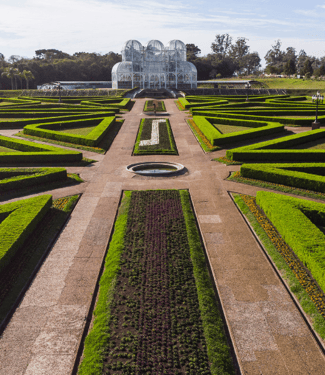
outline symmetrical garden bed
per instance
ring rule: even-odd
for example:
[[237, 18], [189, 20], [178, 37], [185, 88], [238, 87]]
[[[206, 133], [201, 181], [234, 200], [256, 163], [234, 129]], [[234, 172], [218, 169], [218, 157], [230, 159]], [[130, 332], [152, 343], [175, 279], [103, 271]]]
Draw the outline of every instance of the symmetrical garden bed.
[[23, 140], [19, 140], [11, 137], [0, 136], [0, 146], [1, 146], [15, 150], [11, 152], [0, 152], [0, 164], [17, 163], [34, 163], [59, 162], [63, 163], [70, 162], [78, 162], [82, 160], [82, 153], [80, 152], [72, 151], [56, 147]]
[[1, 256], [0, 289], [0, 332], [5, 318], [9, 315], [22, 292], [27, 288], [48, 250], [50, 245], [58, 234], [77, 201], [78, 196], [70, 196], [52, 200], [50, 195], [42, 195], [37, 197], [18, 201], [13, 203], [0, 205]]
[[25, 126], [23, 133], [29, 135], [35, 136], [43, 138], [47, 138], [65, 142], [95, 147], [99, 144], [104, 137], [114, 125], [115, 121], [115, 117], [107, 117], [105, 118], [94, 118], [90, 120], [61, 121], [50, 123], [30, 125]]
[[178, 154], [172, 131], [169, 120], [164, 118], [160, 119], [155, 118], [153, 119], [147, 118], [141, 120], [138, 133], [133, 151], [134, 155], [146, 155], [159, 154], [176, 155]]
[[151, 373], [182, 374], [230, 374], [234, 372], [222, 320], [207, 267], [206, 262], [187, 191], [167, 190], [158, 191], [141, 191], [125, 192], [106, 259], [104, 272], [100, 281], [100, 287], [93, 327], [85, 342], [85, 348], [79, 374], [130, 374]]
[[298, 149], [298, 147], [312, 141], [323, 139], [325, 140], [325, 129], [320, 129], [318, 130], [314, 130], [292, 135], [269, 141], [262, 142], [250, 145], [233, 149], [227, 151], [226, 156], [229, 160], [235, 160], [239, 162], [282, 162], [280, 163], [289, 162], [325, 162], [325, 149]]
[[219, 146], [235, 142], [243, 141], [258, 137], [275, 134], [284, 131], [284, 126], [280, 124], [276, 124], [264, 122], [259, 122], [255, 121], [220, 118], [197, 116], [193, 116], [193, 120], [196, 125], [213, 146]]
[[161, 112], [166, 112], [166, 108], [165, 107], [164, 101], [150, 100], [149, 100], [145, 102], [144, 111], [145, 112], [154, 112], [152, 111]]
[[273, 193], [259, 191], [256, 198], [245, 195], [235, 195], [235, 201], [247, 218], [262, 242], [268, 254], [288, 284], [291, 291], [299, 301], [303, 309], [308, 316], [315, 330], [325, 339], [325, 303], [324, 286], [325, 286], [323, 253], [325, 244], [325, 236], [323, 230], [325, 223], [325, 206], [322, 204]]

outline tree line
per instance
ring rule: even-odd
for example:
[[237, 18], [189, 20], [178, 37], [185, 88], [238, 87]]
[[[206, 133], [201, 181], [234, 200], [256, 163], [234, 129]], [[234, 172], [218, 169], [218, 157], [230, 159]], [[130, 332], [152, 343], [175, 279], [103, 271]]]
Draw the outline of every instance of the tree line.
[[[35, 57], [30, 59], [21, 57], [17, 55], [13, 55], [6, 59], [4, 55], [0, 53], [0, 89], [36, 88], [40, 84], [56, 81], [110, 81], [112, 67], [118, 62], [122, 61], [122, 55], [112, 52], [102, 55], [98, 53], [77, 52], [72, 55], [55, 49], [43, 49], [35, 51]], [[198, 80], [220, 79], [225, 77], [258, 75], [262, 73], [261, 66], [261, 59], [257, 51], [251, 52], [248, 43], [248, 38], [240, 37], [235, 40], [228, 34], [217, 34], [211, 45], [211, 52], [205, 56], [199, 56], [201, 52], [200, 48], [194, 44], [186, 44], [187, 50], [187, 60], [191, 62], [196, 66], [198, 73]], [[290, 75], [297, 74], [303, 75], [308, 78], [313, 75], [317, 77], [325, 75], [325, 57], [319, 58], [308, 56], [303, 49], [298, 54], [295, 48], [289, 47], [285, 50], [281, 49], [281, 41], [277, 40], [265, 56], [266, 64], [265, 73]]]

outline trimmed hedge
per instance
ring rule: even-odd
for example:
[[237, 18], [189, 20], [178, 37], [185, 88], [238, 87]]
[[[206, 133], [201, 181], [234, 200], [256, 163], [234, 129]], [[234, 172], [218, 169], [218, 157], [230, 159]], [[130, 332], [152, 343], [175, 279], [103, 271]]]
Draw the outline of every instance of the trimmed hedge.
[[16, 189], [21, 189], [37, 185], [49, 183], [55, 181], [62, 181], [67, 179], [67, 172], [65, 168], [4, 168], [0, 168], [0, 192], [5, 192], [10, 191]]
[[[114, 117], [100, 118], [92, 118], [91, 120], [67, 121], [54, 122], [45, 124], [41, 124], [29, 125], [25, 126], [23, 132], [24, 134], [66, 142], [94, 147], [98, 145], [115, 123], [115, 115]], [[56, 131], [56, 129], [62, 129], [74, 127], [80, 127], [93, 126], [98, 123], [98, 125], [86, 136], [70, 134], [68, 132], [64, 132]]]
[[0, 232], [0, 273], [6, 267], [19, 248], [23, 245], [24, 241], [28, 238], [50, 208], [52, 204], [52, 195], [42, 195], [40, 196], [5, 204], [0, 206]]
[[39, 118], [27, 119], [11, 121], [6, 121], [0, 120], [0, 129], [18, 129], [23, 127], [27, 125], [36, 124], [41, 124], [59, 121], [67, 121], [87, 119], [110, 117], [115, 115], [115, 111], [110, 111], [108, 112], [99, 112], [95, 114], [91, 113], [86, 113], [75, 115], [55, 116], [57, 117]]
[[235, 160], [241, 162], [296, 162], [325, 162], [325, 150], [311, 150], [305, 149], [301, 150], [291, 149], [289, 148], [309, 142], [317, 140], [320, 138], [325, 138], [325, 129], [321, 129], [301, 133], [303, 134], [296, 134], [269, 141], [257, 143], [252, 145], [237, 148], [227, 151], [226, 157], [231, 160]]
[[240, 173], [242, 177], [260, 180], [308, 190], [325, 193], [325, 163], [291, 163], [289, 164], [244, 164], [241, 166]]
[[325, 226], [325, 205], [323, 204], [290, 197], [279, 194], [262, 191], [258, 191], [256, 197], [257, 204], [261, 207], [284, 239], [302, 262], [309, 270], [323, 291], [325, 292], [325, 259], [324, 255], [325, 243], [325, 234], [315, 225]]
[[61, 148], [37, 143], [28, 141], [15, 139], [10, 137], [0, 136], [0, 145], [6, 147], [17, 150], [22, 152], [0, 152], [0, 163], [32, 163], [55, 162], [76, 162], [82, 160], [82, 154], [81, 152], [66, 150]]
[[[270, 124], [266, 122], [247, 121], [241, 120], [218, 118], [217, 120], [214, 118], [199, 116], [193, 116], [193, 120], [197, 126], [213, 146], [226, 144], [232, 142], [244, 141], [245, 140], [266, 135], [274, 134], [278, 132], [284, 131], [284, 126], [280, 124]], [[228, 125], [233, 125], [250, 127], [254, 128], [251, 130], [244, 130], [236, 132], [225, 134], [220, 133], [212, 124], [217, 122]]]

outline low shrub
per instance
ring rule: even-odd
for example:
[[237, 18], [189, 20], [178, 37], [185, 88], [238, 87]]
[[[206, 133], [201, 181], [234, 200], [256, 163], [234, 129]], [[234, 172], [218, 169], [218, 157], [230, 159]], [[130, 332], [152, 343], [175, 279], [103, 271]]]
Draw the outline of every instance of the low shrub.
[[0, 136], [0, 146], [7, 147], [22, 152], [0, 152], [0, 163], [32, 163], [55, 162], [74, 162], [82, 160], [82, 153], [74, 151], [67, 150], [57, 147], [42, 144], [38, 144], [34, 142], [25, 141], [3, 136]]
[[241, 162], [319, 162], [325, 162], [325, 150], [291, 149], [290, 148], [325, 137], [325, 130], [320, 129], [284, 137], [270, 141], [262, 142], [247, 146], [237, 148], [227, 151], [226, 157], [231, 160], [235, 160]]
[[241, 166], [240, 173], [242, 177], [245, 177], [284, 185], [314, 191], [325, 193], [325, 163], [292, 163], [288, 164], [244, 164]]
[[66, 180], [67, 178], [67, 172], [65, 168], [4, 168], [0, 168], [0, 193], [17, 189], [21, 189], [37, 185], [44, 184], [55, 181]]
[[[217, 120], [214, 118], [199, 116], [193, 116], [193, 120], [198, 127], [213, 146], [226, 144], [231, 142], [235, 142], [242, 141], [253, 138], [277, 133], [278, 132], [284, 131], [284, 126], [280, 124], [270, 124], [266, 122], [262, 122], [248, 121], [231, 119], [218, 118]], [[236, 132], [224, 134], [220, 133], [212, 123], [219, 123], [229, 125], [233, 125], [251, 127], [251, 130], [244, 130]]]
[[12, 258], [27, 238], [32, 233], [36, 226], [42, 219], [51, 206], [52, 202], [52, 195], [42, 195], [40, 196], [5, 204], [0, 206], [0, 239], [1, 237], [0, 246], [0, 273], [7, 266]]
[[293, 250], [298, 257], [309, 270], [323, 291], [325, 291], [325, 260], [324, 256], [325, 240], [325, 235], [317, 226], [325, 226], [325, 205], [323, 204], [306, 200], [263, 191], [258, 191], [256, 197], [257, 204], [261, 207], [287, 243]]
[[[29, 135], [45, 138], [54, 139], [60, 141], [89, 146], [93, 147], [97, 146], [108, 132], [113, 124], [115, 123], [115, 117], [108, 117], [106, 118], [94, 118], [90, 120], [69, 121], [61, 122], [63, 121], [43, 124], [28, 125], [24, 127], [23, 133]], [[56, 130], [74, 127], [78, 128], [81, 127], [93, 126], [98, 124], [89, 134], [85, 136], [79, 135], [69, 134], [69, 132], [56, 131]]]

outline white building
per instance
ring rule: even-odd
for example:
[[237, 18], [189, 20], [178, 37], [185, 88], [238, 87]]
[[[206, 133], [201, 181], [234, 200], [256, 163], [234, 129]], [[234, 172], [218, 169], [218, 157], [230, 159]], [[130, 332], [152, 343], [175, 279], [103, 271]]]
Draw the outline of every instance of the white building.
[[184, 43], [178, 40], [172, 40], [165, 47], [159, 40], [151, 40], [146, 47], [136, 40], [130, 40], [126, 42], [122, 52], [122, 62], [115, 64], [112, 70], [112, 88], [115, 89], [125, 88], [130, 89], [135, 87], [156, 89], [161, 88], [165, 88], [188, 89], [197, 87], [197, 68], [191, 63], [186, 61], [186, 47]]

